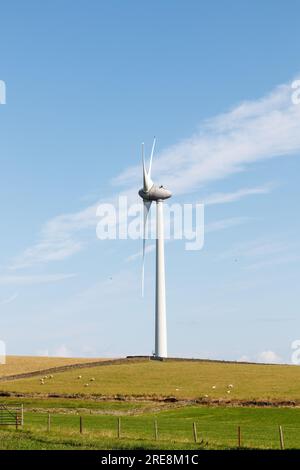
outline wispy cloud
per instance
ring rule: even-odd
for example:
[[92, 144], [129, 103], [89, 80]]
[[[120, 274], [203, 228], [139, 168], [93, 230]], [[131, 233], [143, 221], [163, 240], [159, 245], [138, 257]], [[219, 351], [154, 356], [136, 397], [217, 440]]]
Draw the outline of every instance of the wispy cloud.
[[34, 246], [25, 250], [23, 254], [14, 259], [10, 267], [11, 270], [26, 268], [37, 264], [46, 263], [52, 261], [59, 261], [71, 256], [81, 250], [83, 245], [80, 241], [76, 241], [70, 238], [66, 238], [65, 240], [60, 240], [56, 237], [52, 238], [45, 234], [44, 238]]
[[223, 219], [208, 223], [205, 227], [205, 231], [206, 233], [219, 231], [225, 229], [240, 225], [246, 223], [250, 220], [248, 217], [232, 217], [234, 218], [229, 218]]
[[300, 261], [300, 255], [297, 255], [293, 253], [289, 254], [290, 253], [286, 254], [287, 255], [276, 257], [272, 257], [268, 259], [259, 262], [253, 263], [245, 267], [245, 269], [250, 270], [259, 270], [270, 267], [287, 264], [298, 262]]
[[[189, 138], [169, 147], [158, 154], [153, 164], [153, 173], [165, 184], [178, 196], [198, 191], [211, 182], [223, 179], [235, 173], [246, 171], [250, 164], [275, 157], [291, 155], [300, 151], [300, 134], [299, 130], [300, 114], [300, 107], [292, 104], [290, 83], [278, 87], [273, 92], [259, 100], [240, 104], [228, 112], [201, 123], [201, 130]], [[84, 244], [81, 240], [80, 231], [96, 227], [96, 203], [81, 211], [56, 217], [45, 224], [35, 245], [27, 249], [12, 262], [11, 268], [16, 269], [30, 267], [34, 265], [68, 258], [83, 249]], [[141, 175], [140, 164], [127, 169], [115, 178], [112, 183], [124, 189], [124, 193], [134, 198], [140, 183]], [[269, 193], [271, 185], [261, 187], [243, 188], [229, 194], [223, 193], [213, 194], [207, 197], [207, 204], [218, 204], [236, 201], [246, 196]]]
[[264, 363], [274, 364], [278, 364], [283, 362], [281, 357], [275, 352], [271, 350], [267, 350], [259, 353], [257, 357], [257, 362]]
[[231, 193], [215, 193], [208, 196], [204, 198], [205, 205], [209, 205], [222, 204], [226, 203], [235, 202], [245, 197], [250, 196], [256, 195], [267, 194], [271, 192], [275, 185], [268, 183], [263, 186], [250, 188], [243, 188]]
[[0, 276], [0, 285], [27, 285], [44, 284], [53, 283], [72, 278], [76, 276], [76, 274], [54, 274], [50, 275], [12, 275]]
[[9, 297], [1, 301], [0, 302], [0, 306], [7, 305], [11, 303], [18, 298], [19, 294], [17, 292], [15, 293]]
[[65, 344], [61, 344], [63, 345], [58, 346], [55, 350], [50, 352], [49, 349], [45, 349], [39, 350], [36, 352], [36, 356], [45, 357], [60, 357], [67, 358], [72, 357], [72, 352]]
[[50, 220], [43, 226], [37, 242], [35, 245], [27, 249], [13, 260], [10, 267], [12, 269], [18, 269], [27, 268], [37, 264], [46, 263], [52, 261], [59, 261], [69, 257], [82, 250], [84, 243], [79, 239], [78, 234], [82, 231], [96, 225], [96, 212], [97, 204], [93, 205], [81, 211], [73, 213], [58, 216]]
[[299, 253], [299, 244], [280, 240], [268, 239], [258, 239], [237, 244], [228, 250], [218, 255], [218, 260], [234, 258], [239, 261], [243, 262], [243, 268], [250, 271], [259, 270], [273, 266], [297, 262], [300, 262], [300, 256], [296, 253]]
[[[234, 173], [244, 171], [252, 163], [273, 157], [290, 155], [299, 151], [300, 147], [299, 121], [300, 117], [300, 106], [295, 106], [291, 100], [291, 87], [289, 83], [278, 87], [271, 93], [260, 100], [243, 103], [230, 111], [202, 123], [201, 130], [193, 136], [161, 152], [158, 158], [153, 162], [153, 172], [159, 175], [162, 181], [178, 194], [188, 193], [210, 182], [225, 178]], [[140, 167], [136, 166], [125, 171], [114, 180], [115, 184], [129, 185], [138, 182], [140, 178]]]
[[242, 242], [238, 244], [227, 250], [219, 255], [219, 258], [224, 259], [228, 258], [237, 257], [246, 259], [250, 259], [268, 256], [272, 256], [284, 253], [290, 248], [290, 244], [283, 241], [267, 239], [263, 238], [258, 239], [249, 241]]
[[274, 351], [270, 350], [266, 350], [260, 352], [253, 356], [243, 355], [239, 358], [236, 360], [239, 362], [249, 362], [256, 363], [275, 364], [279, 364], [284, 363], [283, 359]]

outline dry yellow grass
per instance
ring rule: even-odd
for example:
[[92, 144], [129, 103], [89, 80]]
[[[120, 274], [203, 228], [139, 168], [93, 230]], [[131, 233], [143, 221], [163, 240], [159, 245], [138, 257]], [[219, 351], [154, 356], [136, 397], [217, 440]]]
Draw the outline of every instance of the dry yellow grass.
[[206, 362], [172, 361], [161, 362], [153, 361], [140, 361], [116, 364], [71, 370], [54, 374], [53, 378], [40, 383], [40, 377], [35, 377], [4, 382], [0, 382], [0, 391], [11, 391], [21, 393], [36, 393], [79, 394], [88, 395], [92, 394], [113, 395], [119, 394], [130, 395], [153, 395], [168, 396], [172, 395], [178, 398], [195, 398], [207, 396], [208, 399], [244, 400], [293, 400], [300, 401], [300, 366], [276, 365], [264, 365]]
[[101, 359], [91, 358], [93, 359], [85, 358], [72, 358], [50, 357], [28, 356], [6, 356], [6, 364], [0, 364], [0, 377], [33, 372], [36, 371], [43, 370], [54, 367], [58, 367], [75, 364], [84, 363], [96, 362], [101, 361]]

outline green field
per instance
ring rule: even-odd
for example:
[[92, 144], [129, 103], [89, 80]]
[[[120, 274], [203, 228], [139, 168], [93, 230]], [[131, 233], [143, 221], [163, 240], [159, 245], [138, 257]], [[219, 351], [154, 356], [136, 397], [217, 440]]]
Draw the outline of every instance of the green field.
[[[111, 410], [111, 403], [106, 403], [99, 408], [81, 411], [70, 409], [59, 412], [51, 411], [51, 430], [47, 432], [48, 418], [48, 413], [46, 409], [35, 412], [31, 410], [25, 411], [23, 429], [16, 430], [12, 429], [0, 432], [0, 449], [7, 449], [13, 448], [22, 449], [64, 449], [81, 448], [102, 449], [135, 448], [190, 449], [194, 448], [213, 449], [228, 449], [237, 447], [237, 427], [241, 427], [242, 444], [243, 448], [280, 449], [278, 425], [282, 425], [286, 449], [300, 448], [300, 409], [280, 408], [243, 408], [188, 406], [156, 412], [149, 412], [144, 408], [143, 413], [131, 414], [127, 404], [119, 404], [117, 409]], [[193, 421], [197, 425], [198, 442], [194, 444]], [[121, 414], [121, 436], [117, 438], [118, 418]], [[155, 440], [154, 427], [154, 420], [157, 420], [158, 430], [158, 440]], [[83, 435], [79, 431], [79, 415], [83, 420]]]

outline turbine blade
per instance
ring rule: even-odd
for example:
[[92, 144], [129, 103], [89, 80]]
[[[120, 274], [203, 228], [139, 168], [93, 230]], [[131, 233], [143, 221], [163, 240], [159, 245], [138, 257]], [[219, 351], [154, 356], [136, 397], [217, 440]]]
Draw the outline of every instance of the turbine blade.
[[142, 160], [143, 168], [145, 168], [145, 146], [143, 141], [141, 145], [142, 149]]
[[147, 194], [153, 185], [153, 181], [152, 181], [150, 176], [148, 171], [147, 173], [145, 161], [145, 156], [144, 143], [142, 143], [142, 156], [143, 174], [143, 191]]
[[150, 210], [151, 205], [151, 201], [143, 201], [144, 210], [143, 237], [143, 245], [142, 264], [142, 297], [144, 297], [144, 283], [145, 265], [145, 258], [146, 238], [146, 231], [148, 215]]
[[144, 143], [142, 143], [142, 157], [143, 173], [143, 187], [145, 191], [146, 184], [146, 180], [147, 174], [145, 164], [145, 156]]
[[148, 174], [149, 178], [151, 178], [152, 164], [153, 156], [156, 142], [156, 138], [154, 137], [151, 153], [149, 167]]

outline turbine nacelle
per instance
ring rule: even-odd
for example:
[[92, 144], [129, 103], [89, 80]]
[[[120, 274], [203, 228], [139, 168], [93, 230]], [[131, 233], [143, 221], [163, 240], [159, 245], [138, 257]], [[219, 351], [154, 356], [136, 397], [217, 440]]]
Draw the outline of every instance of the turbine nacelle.
[[139, 194], [141, 198], [145, 201], [154, 201], [165, 200], [171, 197], [172, 193], [164, 187], [153, 184], [150, 190], [146, 192], [145, 193], [144, 188], [140, 189]]

